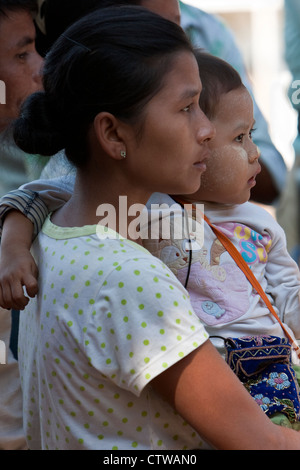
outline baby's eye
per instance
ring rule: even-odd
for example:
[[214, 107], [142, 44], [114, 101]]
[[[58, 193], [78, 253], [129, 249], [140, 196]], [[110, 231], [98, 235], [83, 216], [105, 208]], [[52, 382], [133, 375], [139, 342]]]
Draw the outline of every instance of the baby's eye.
[[252, 128], [249, 133], [249, 136], [252, 141], [253, 136], [253, 132], [254, 133], [256, 129], [254, 128]]
[[235, 142], [236, 141], [240, 143], [244, 142], [243, 141], [243, 137], [244, 139], [245, 134], [241, 134], [239, 135], [235, 138]]

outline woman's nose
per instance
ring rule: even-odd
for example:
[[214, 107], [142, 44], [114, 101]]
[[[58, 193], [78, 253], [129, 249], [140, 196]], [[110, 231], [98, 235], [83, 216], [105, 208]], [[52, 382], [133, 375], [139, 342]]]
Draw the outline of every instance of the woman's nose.
[[200, 143], [208, 142], [215, 136], [216, 132], [215, 126], [212, 123], [206, 116], [203, 112], [204, 111], [200, 110], [201, 114], [200, 119], [198, 134], [198, 139]]

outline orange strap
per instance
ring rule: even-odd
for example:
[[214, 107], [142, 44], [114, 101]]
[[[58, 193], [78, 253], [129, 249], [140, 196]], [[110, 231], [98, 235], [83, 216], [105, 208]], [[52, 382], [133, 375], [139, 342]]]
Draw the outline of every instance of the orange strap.
[[[289, 340], [293, 348], [296, 352], [298, 357], [300, 358], [300, 349], [297, 343], [293, 339], [284, 326], [279, 317], [275, 311], [263, 289], [246, 262], [240, 253], [233, 244], [218, 228], [213, 225], [207, 217], [203, 214], [204, 219], [211, 228], [217, 237], [239, 267], [244, 273], [246, 277], [260, 296], [262, 298], [272, 314], [280, 324], [286, 336]], [[188, 201], [184, 201], [176, 198], [176, 201], [181, 204], [190, 204]], [[195, 205], [191, 204], [193, 208], [196, 209]]]

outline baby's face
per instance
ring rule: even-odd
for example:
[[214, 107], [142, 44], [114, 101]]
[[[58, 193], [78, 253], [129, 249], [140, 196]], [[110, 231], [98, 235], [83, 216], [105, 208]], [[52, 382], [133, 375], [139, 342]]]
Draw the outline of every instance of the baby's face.
[[237, 89], [221, 95], [215, 115], [212, 121], [216, 130], [216, 136], [209, 142], [209, 147], [211, 151], [211, 156], [207, 161], [207, 169], [201, 178], [201, 185], [197, 193], [193, 195], [193, 199], [201, 201], [207, 201], [228, 204], [240, 204], [246, 202], [250, 197], [251, 189], [256, 183], [255, 179], [261, 168], [258, 162], [259, 154], [259, 150], [252, 140], [252, 134], [254, 123], [252, 98], [249, 93], [243, 86]]

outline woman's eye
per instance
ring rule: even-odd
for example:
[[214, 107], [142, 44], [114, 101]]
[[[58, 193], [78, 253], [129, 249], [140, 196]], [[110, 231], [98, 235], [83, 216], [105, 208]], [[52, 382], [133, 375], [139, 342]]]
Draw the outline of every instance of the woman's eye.
[[189, 105], [183, 108], [182, 110], [185, 112], [189, 112], [191, 110], [192, 104], [189, 104]]

